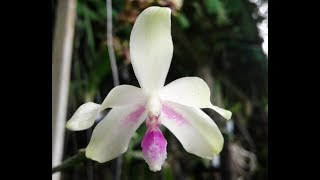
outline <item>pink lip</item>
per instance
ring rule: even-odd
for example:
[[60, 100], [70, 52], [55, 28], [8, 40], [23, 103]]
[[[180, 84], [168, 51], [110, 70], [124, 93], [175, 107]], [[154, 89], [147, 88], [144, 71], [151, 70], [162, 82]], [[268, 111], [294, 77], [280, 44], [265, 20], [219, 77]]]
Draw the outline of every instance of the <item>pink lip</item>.
[[141, 143], [141, 145], [143, 152], [143, 156], [150, 168], [156, 171], [161, 169], [161, 166], [165, 160], [167, 156], [167, 150], [166, 152], [167, 142], [163, 135], [161, 131], [158, 127], [154, 127], [152, 128], [148, 128], [148, 129]]

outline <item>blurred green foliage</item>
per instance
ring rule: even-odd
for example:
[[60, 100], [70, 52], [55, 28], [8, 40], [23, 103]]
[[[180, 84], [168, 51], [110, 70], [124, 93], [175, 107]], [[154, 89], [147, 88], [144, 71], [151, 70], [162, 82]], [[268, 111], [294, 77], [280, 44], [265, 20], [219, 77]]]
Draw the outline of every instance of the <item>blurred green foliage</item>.
[[[172, 34], [174, 46], [174, 55], [166, 83], [185, 76], [200, 76], [209, 84], [213, 95], [213, 102], [232, 111], [235, 124], [235, 129], [230, 140], [226, 139], [226, 146], [221, 155], [221, 167], [215, 168], [209, 160], [205, 160], [186, 152], [176, 138], [167, 130], [163, 128], [164, 134], [168, 142], [168, 157], [162, 171], [157, 173], [150, 172], [141, 155], [140, 143], [145, 131], [145, 125], [141, 126], [131, 141], [127, 153], [123, 154], [122, 179], [217, 179], [232, 176], [255, 179], [267, 179], [267, 130], [268, 82], [268, 67], [267, 58], [261, 47], [262, 41], [257, 28], [257, 23], [261, 21], [263, 17], [254, 18], [252, 14], [257, 12], [257, 6], [249, 1], [239, 0], [212, 0], [184, 1], [181, 10], [177, 7], [174, 0], [118, 0], [113, 2], [113, 19], [114, 45], [120, 78], [120, 83], [139, 86], [131, 67], [128, 43], [132, 26], [137, 15], [148, 6], [155, 5], [168, 6], [173, 10], [172, 23]], [[112, 76], [106, 42], [106, 8], [104, 0], [77, 0], [77, 16], [72, 65], [71, 83], [69, 101], [69, 117], [83, 102], [92, 101], [101, 103], [103, 99], [113, 87]], [[113, 177], [115, 160], [101, 164], [92, 162], [80, 167], [65, 171], [63, 175], [65, 179], [88, 179], [92, 176], [96, 179], [108, 179]], [[257, 168], [252, 172], [246, 168], [241, 167], [243, 172], [227, 164], [233, 163], [230, 157], [236, 157], [228, 147], [235, 144], [255, 154], [257, 161]], [[65, 151], [65, 158], [72, 156], [78, 149], [86, 146], [90, 137], [90, 130], [83, 132], [73, 132], [67, 131]], [[218, 115], [212, 112], [206, 111], [212, 117], [220, 127], [226, 137], [231, 134], [225, 128], [226, 124]], [[88, 166], [92, 166], [93, 173], [88, 173]]]

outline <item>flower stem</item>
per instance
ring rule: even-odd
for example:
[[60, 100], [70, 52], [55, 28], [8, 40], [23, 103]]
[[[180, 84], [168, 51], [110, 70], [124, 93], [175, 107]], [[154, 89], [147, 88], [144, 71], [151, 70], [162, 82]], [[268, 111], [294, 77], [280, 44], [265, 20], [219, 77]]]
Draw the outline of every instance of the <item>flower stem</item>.
[[82, 163], [80, 162], [85, 162], [87, 159], [85, 155], [85, 150], [83, 149], [81, 149], [78, 154], [75, 155], [65, 160], [59, 165], [53, 168], [52, 169], [52, 174], [56, 172], [62, 171], [72, 167], [77, 164]]
[[113, 42], [112, 25], [112, 1], [110, 0], [106, 0], [107, 18], [107, 41], [108, 51], [110, 59], [111, 67], [113, 78], [114, 86], [118, 86], [120, 84], [119, 81], [119, 77], [118, 72], [115, 55], [113, 46]]

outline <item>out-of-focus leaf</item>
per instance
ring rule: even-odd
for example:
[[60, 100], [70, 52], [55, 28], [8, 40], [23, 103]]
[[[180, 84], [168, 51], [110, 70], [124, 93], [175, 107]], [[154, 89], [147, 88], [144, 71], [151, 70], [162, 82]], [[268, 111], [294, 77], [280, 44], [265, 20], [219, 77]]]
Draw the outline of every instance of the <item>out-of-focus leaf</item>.
[[107, 47], [103, 47], [100, 52], [99, 52], [97, 57], [96, 60], [93, 65], [89, 74], [88, 83], [88, 90], [90, 95], [95, 95], [90, 93], [95, 93], [98, 89], [99, 86], [101, 82], [105, 76], [111, 73], [111, 70], [109, 57]]
[[165, 164], [163, 167], [163, 170], [161, 171], [162, 173], [162, 180], [173, 180], [174, 178], [172, 170], [172, 168], [169, 164]]
[[87, 41], [92, 54], [96, 53], [95, 52], [95, 44], [94, 37], [92, 29], [91, 21], [88, 16], [85, 16], [85, 21], [84, 19], [86, 33], [87, 35]]
[[212, 14], [217, 12], [217, 7], [218, 9], [220, 5], [221, 7], [220, 1], [218, 0], [204, 0], [204, 3], [208, 14]]
[[193, 14], [195, 23], [197, 21], [201, 21], [201, 19], [204, 15], [202, 11], [201, 4], [200, 6], [199, 2], [195, 1], [192, 3], [192, 5], [194, 9], [194, 13]]
[[91, 54], [94, 54], [95, 46], [94, 37], [92, 28], [91, 19], [97, 19], [97, 18], [96, 14], [89, 9], [86, 4], [82, 3], [77, 3], [77, 10], [79, 18], [78, 19], [78, 23], [81, 28], [84, 28], [84, 30], [86, 34], [86, 38], [88, 43], [89, 49]]
[[102, 17], [99, 17], [97, 13], [89, 8], [86, 4], [80, 3], [78, 3], [77, 6], [77, 10], [79, 15], [82, 16], [87, 16], [92, 20], [96, 20], [96, 21], [100, 19]]
[[180, 13], [176, 13], [176, 16], [175, 17], [177, 21], [181, 27], [181, 28], [186, 29], [190, 27], [190, 23], [186, 16], [184, 14]]
[[204, 0], [204, 2], [206, 9], [207, 13], [211, 15], [214, 14], [218, 15], [217, 16], [217, 23], [220, 25], [225, 25], [229, 23], [229, 18], [228, 20], [226, 9], [225, 9], [223, 4], [222, 1], [218, 0]]
[[242, 104], [239, 102], [238, 102], [234, 104], [230, 107], [230, 111], [233, 113], [236, 113], [241, 111], [242, 107]]

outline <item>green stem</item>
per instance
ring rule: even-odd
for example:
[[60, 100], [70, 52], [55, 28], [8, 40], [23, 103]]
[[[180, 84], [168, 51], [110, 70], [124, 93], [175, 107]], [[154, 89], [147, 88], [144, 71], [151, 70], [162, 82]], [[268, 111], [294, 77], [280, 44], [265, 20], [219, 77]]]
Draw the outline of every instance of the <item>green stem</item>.
[[59, 172], [57, 171], [62, 171], [71, 167], [87, 160], [86, 155], [85, 157], [85, 152], [84, 150], [80, 150], [79, 153], [65, 160], [59, 165], [53, 168], [52, 169], [52, 173]]

